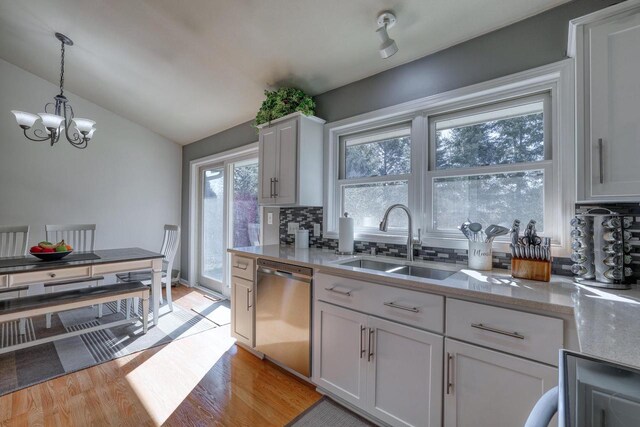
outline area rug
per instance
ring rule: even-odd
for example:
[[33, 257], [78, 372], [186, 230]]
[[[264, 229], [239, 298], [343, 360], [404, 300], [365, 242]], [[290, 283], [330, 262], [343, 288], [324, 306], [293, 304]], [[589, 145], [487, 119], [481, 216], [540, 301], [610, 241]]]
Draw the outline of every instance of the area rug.
[[[0, 396], [53, 378], [115, 359], [136, 352], [160, 345], [218, 327], [216, 323], [173, 304], [173, 313], [164, 304], [160, 309], [159, 323], [156, 327], [150, 324], [147, 334], [142, 334], [142, 323], [138, 321], [134, 323], [117, 326], [55, 341], [0, 355]], [[124, 319], [124, 314], [116, 312], [115, 302], [103, 305], [103, 317], [97, 320], [95, 307], [87, 307], [52, 315], [52, 328], [46, 329], [44, 315], [27, 320], [27, 333], [22, 335], [18, 334], [18, 321], [0, 324], [0, 347], [70, 331], [83, 329], [102, 324]]]
[[226, 325], [230, 323], [231, 319], [230, 305], [229, 300], [213, 300], [191, 309], [197, 313], [220, 326]]
[[326, 397], [323, 397], [308, 409], [285, 426], [288, 427], [323, 427], [330, 426], [353, 427], [369, 427], [375, 425]]

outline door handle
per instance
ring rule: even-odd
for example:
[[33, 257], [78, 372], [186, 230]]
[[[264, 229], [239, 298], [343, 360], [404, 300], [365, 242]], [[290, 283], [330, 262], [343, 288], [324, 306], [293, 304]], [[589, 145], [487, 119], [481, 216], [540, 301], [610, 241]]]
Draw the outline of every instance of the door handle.
[[334, 288], [336, 287], [331, 287], [333, 288], [325, 288], [325, 290], [331, 292], [347, 296], [351, 296], [351, 290], [345, 291], [341, 291]]
[[398, 304], [394, 302], [384, 302], [383, 305], [394, 308], [407, 311], [418, 313], [420, 312], [419, 307], [412, 307], [399, 304]]
[[447, 352], [447, 359], [446, 380], [447, 381], [446, 388], [446, 394], [448, 395], [453, 393], [454, 385], [453, 386], [452, 367], [453, 356], [451, 353]]
[[360, 334], [360, 356], [361, 360], [363, 358], [365, 353], [364, 342], [364, 333], [366, 329], [363, 325], [361, 325]]
[[374, 355], [373, 346], [372, 341], [375, 330], [373, 328], [369, 328], [368, 345], [368, 350], [369, 348], [367, 360], [369, 362], [373, 359]]
[[277, 178], [273, 178], [274, 182], [274, 197], [278, 197], [278, 194], [277, 185], [279, 181]]
[[274, 178], [271, 178], [270, 181], [270, 198], [273, 198], [274, 196]]
[[598, 141], [599, 157], [599, 180], [600, 184], [604, 184], [604, 172], [603, 151], [603, 139], [599, 137]]
[[250, 309], [252, 306], [250, 302], [250, 296], [252, 292], [252, 290], [248, 290], [246, 294], [247, 304], [247, 311], [250, 311]]
[[524, 340], [525, 337], [517, 332], [511, 332], [498, 329], [483, 325], [484, 324], [480, 323], [478, 324], [471, 324], [471, 327], [482, 330], [515, 338], [519, 339]]

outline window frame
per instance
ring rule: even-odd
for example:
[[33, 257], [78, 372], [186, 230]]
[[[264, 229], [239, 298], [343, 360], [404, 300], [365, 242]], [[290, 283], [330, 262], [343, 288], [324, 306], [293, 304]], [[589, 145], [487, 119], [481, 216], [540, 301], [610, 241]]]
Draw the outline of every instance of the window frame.
[[[468, 243], [461, 233], [429, 233], [426, 226], [431, 223], [426, 217], [431, 211], [432, 195], [427, 193], [428, 179], [433, 176], [430, 166], [431, 134], [429, 118], [485, 106], [492, 103], [516, 101], [548, 92], [551, 96], [548, 105], [549, 113], [544, 109], [545, 120], [552, 128], [548, 131], [545, 127], [545, 139], [550, 139], [551, 143], [545, 145], [545, 158], [548, 150], [551, 158], [546, 158], [543, 162], [519, 163], [515, 166], [530, 170], [545, 169], [545, 234], [551, 237], [555, 256], [568, 256], [570, 252], [570, 240], [568, 236], [568, 223], [575, 211], [576, 192], [575, 165], [575, 110], [574, 61], [569, 59], [507, 76], [392, 106], [326, 124], [324, 141], [325, 147], [325, 177], [323, 235], [327, 238], [337, 238], [341, 203], [341, 193], [339, 183], [340, 137], [346, 135], [411, 121], [411, 173], [409, 179], [409, 208], [413, 214], [414, 238], [422, 230], [422, 246], [467, 249]], [[371, 232], [356, 232], [356, 239], [380, 243], [406, 244], [406, 233], [395, 233]], [[508, 241], [495, 241], [494, 251], [509, 252]], [[469, 168], [468, 173], [486, 174], [490, 172], [489, 166], [483, 166], [477, 172]], [[514, 164], [490, 166], [502, 166], [513, 169]], [[453, 169], [448, 171], [459, 174], [461, 169]]]
[[[436, 230], [434, 226], [433, 208], [434, 204], [433, 183], [438, 178], [463, 177], [542, 170], [544, 174], [543, 203], [543, 215], [546, 220], [552, 216], [553, 172], [554, 165], [553, 156], [553, 141], [552, 95], [550, 90], [534, 94], [530, 94], [510, 99], [502, 99], [498, 98], [489, 103], [439, 114], [434, 114], [427, 117], [429, 129], [428, 148], [428, 167], [424, 189], [426, 200], [430, 201], [424, 209], [424, 224], [426, 237], [450, 239], [458, 237], [459, 232], [451, 230]], [[544, 159], [540, 161], [500, 164], [481, 166], [444, 169], [436, 170], [436, 127], [438, 122], [446, 120], [500, 110], [521, 105], [531, 104], [537, 102], [542, 102], [543, 108]], [[498, 241], [508, 241], [507, 237], [497, 238]], [[521, 221], [527, 222], [531, 218], [520, 218]]]

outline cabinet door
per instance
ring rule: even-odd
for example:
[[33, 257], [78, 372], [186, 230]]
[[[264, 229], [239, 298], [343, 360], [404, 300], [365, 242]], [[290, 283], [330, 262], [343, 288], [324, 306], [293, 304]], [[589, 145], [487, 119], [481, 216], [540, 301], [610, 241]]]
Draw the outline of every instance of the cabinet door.
[[297, 175], [298, 151], [297, 121], [292, 119], [277, 126], [278, 140], [278, 170], [276, 186], [276, 203], [280, 205], [296, 204]]
[[588, 103], [586, 107], [590, 128], [585, 133], [591, 137], [587, 144], [587, 152], [590, 156], [591, 198], [609, 198], [640, 197], [640, 121], [637, 116], [640, 109], [640, 84], [638, 79], [640, 67], [640, 13], [628, 17], [615, 19], [596, 24], [588, 28], [589, 58], [587, 74], [588, 94]]
[[254, 305], [253, 301], [254, 291], [254, 286], [253, 282], [248, 280], [237, 277], [232, 277], [231, 295], [232, 317], [232, 332], [234, 337], [240, 342], [250, 347], [254, 348]]
[[457, 426], [463, 427], [474, 426], [523, 426], [532, 408], [540, 397], [548, 390], [557, 385], [557, 369], [535, 362], [445, 338], [444, 427]]
[[277, 126], [269, 128], [264, 128], [260, 130], [259, 145], [259, 168], [260, 172], [259, 191], [260, 204], [273, 204], [275, 200], [272, 196], [273, 194], [273, 180], [277, 179], [277, 175], [278, 137]]
[[374, 416], [394, 426], [441, 426], [442, 388], [443, 337], [396, 323], [369, 316], [367, 332], [374, 331], [368, 342], [368, 354], [370, 361], [368, 365], [366, 410]]
[[366, 325], [367, 317], [360, 313], [321, 302], [316, 302], [314, 306], [313, 367], [313, 379], [316, 384], [346, 401], [359, 407], [363, 407], [366, 390], [366, 369], [367, 365], [366, 342]]

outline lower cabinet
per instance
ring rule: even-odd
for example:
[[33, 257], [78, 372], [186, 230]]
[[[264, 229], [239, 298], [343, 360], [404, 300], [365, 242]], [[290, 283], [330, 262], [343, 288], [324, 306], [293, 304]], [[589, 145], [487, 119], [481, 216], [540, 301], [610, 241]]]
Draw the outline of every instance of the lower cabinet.
[[254, 285], [253, 281], [235, 276], [231, 278], [231, 292], [232, 316], [231, 323], [232, 335], [241, 343], [253, 348], [254, 346], [254, 306], [253, 301], [254, 289]]
[[442, 336], [318, 301], [315, 305], [314, 338], [314, 357], [313, 378], [317, 385], [385, 422], [395, 426], [440, 426], [442, 401], [441, 397], [443, 340]]
[[444, 427], [491, 426], [523, 426], [536, 401], [547, 391], [557, 385], [558, 369], [535, 362], [446, 338], [445, 343], [444, 416]]

